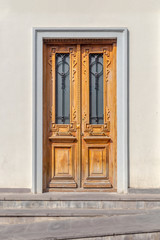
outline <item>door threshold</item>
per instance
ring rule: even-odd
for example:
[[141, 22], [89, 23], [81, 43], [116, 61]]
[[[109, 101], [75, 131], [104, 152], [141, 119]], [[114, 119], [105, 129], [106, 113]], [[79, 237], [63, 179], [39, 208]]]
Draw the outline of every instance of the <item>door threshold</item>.
[[66, 192], [94, 192], [92, 193], [97, 192], [117, 192], [117, 190], [112, 188], [102, 189], [98, 189], [100, 188], [96, 189], [95, 188], [93, 189], [94, 188], [90, 189], [78, 188], [79, 189], [71, 188], [64, 188], [66, 189], [58, 188], [48, 188], [42, 192], [63, 192], [61, 193]]

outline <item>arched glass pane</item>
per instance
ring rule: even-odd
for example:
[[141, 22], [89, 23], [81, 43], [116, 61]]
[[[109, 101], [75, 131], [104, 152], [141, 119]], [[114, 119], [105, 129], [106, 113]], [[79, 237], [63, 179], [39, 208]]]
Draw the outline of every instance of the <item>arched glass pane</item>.
[[103, 54], [90, 54], [89, 62], [90, 70], [89, 74], [90, 76], [90, 124], [103, 124], [103, 82]]
[[70, 122], [70, 73], [69, 54], [56, 54], [56, 123], [59, 124], [69, 124]]

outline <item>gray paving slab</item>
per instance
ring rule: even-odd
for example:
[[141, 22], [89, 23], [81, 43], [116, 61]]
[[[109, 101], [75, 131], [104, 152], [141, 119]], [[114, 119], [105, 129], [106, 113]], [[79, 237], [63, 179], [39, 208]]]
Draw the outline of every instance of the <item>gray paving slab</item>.
[[7, 240], [20, 240], [24, 240], [51, 239], [73, 239], [88, 238], [120, 235], [141, 233], [145, 233], [160, 232], [160, 211], [152, 211], [154, 212], [146, 213], [142, 214], [132, 215], [106, 216], [101, 217], [76, 218], [72, 218], [67, 220], [47, 221], [36, 223], [29, 224], [7, 225], [0, 225], [0, 239]]

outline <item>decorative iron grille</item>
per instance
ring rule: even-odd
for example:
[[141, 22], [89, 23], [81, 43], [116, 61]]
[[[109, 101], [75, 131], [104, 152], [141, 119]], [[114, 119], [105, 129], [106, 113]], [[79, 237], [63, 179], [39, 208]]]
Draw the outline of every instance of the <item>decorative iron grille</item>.
[[56, 123], [59, 124], [69, 124], [70, 122], [70, 71], [69, 54], [59, 53], [61, 54], [56, 54]]
[[90, 54], [89, 61], [90, 59], [89, 65], [90, 69], [89, 73], [90, 77], [90, 124], [103, 124], [103, 82], [103, 54]]

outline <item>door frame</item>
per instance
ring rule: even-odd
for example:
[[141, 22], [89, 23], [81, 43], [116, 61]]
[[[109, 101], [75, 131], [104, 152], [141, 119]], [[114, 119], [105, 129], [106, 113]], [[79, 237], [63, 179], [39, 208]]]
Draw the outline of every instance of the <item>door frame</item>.
[[91, 39], [117, 39], [117, 111], [117, 193], [128, 193], [129, 165], [129, 34], [127, 28], [33, 28], [33, 44], [32, 48], [33, 54], [33, 61], [32, 94], [32, 193], [43, 193], [43, 39], [80, 39], [84, 38]]

